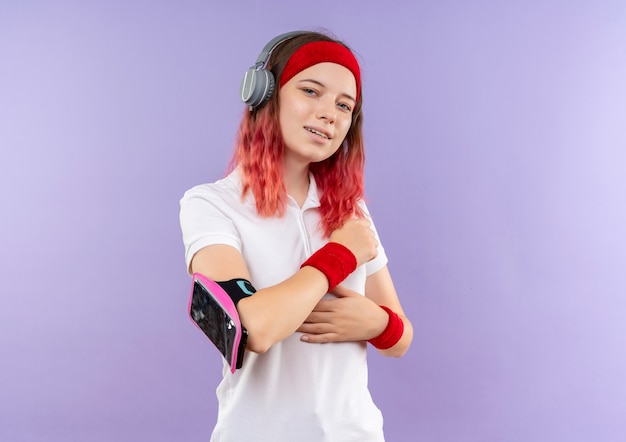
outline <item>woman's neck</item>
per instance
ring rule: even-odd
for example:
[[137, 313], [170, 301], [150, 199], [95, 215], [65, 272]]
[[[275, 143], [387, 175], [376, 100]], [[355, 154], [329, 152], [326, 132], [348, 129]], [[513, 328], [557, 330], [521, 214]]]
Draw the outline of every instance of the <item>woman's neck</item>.
[[284, 175], [284, 180], [287, 194], [294, 198], [301, 208], [308, 194], [310, 181], [309, 178], [309, 170], [308, 165], [305, 166], [295, 167], [285, 164]]

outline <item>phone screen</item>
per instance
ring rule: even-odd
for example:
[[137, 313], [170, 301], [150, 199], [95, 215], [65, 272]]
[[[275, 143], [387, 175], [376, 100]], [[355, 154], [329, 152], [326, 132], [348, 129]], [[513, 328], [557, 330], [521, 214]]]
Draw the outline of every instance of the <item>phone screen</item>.
[[233, 320], [219, 304], [210, 293], [207, 288], [195, 280], [190, 312], [192, 319], [214, 344], [230, 365], [236, 333], [236, 326]]

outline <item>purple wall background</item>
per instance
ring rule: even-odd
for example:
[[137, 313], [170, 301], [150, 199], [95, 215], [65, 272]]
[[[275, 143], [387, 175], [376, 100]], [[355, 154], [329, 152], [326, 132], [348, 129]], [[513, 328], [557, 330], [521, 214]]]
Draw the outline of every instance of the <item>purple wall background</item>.
[[616, 442], [626, 440], [626, 6], [623, 1], [475, 2], [451, 1], [370, 3], [356, 1], [272, 2], [147, 1], [3, 1], [0, 12], [0, 441], [206, 441], [215, 418], [219, 358], [186, 317], [188, 284], [178, 223], [178, 199], [189, 186], [221, 177], [229, 157], [242, 107], [236, 95], [240, 78], [266, 42], [276, 34], [293, 29], [326, 27], [353, 46], [361, 56], [364, 79], [368, 162], [366, 183], [370, 206], [391, 259], [390, 267], [415, 331], [414, 345], [404, 359], [394, 360], [371, 355], [371, 389], [385, 415], [388, 441]]

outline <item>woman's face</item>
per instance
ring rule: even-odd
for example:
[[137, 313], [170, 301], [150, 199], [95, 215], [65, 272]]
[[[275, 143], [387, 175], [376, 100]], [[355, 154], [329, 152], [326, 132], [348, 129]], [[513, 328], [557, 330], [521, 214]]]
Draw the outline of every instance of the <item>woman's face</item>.
[[356, 81], [351, 71], [339, 64], [325, 62], [314, 65], [300, 72], [283, 85], [279, 91], [279, 102], [280, 106], [279, 117], [280, 126], [285, 145], [285, 157], [287, 166], [294, 164], [306, 165], [327, 159], [338, 150], [345, 138], [351, 125], [353, 111], [356, 104]]

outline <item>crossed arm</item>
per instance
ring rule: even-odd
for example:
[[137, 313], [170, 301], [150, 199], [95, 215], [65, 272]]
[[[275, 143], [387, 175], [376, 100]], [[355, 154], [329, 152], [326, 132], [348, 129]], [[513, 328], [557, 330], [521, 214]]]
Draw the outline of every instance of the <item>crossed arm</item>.
[[411, 343], [413, 335], [412, 325], [403, 310], [394, 287], [388, 268], [386, 266], [366, 279], [365, 296], [339, 285], [333, 292], [335, 299], [324, 299], [319, 302], [305, 321], [297, 330], [305, 334], [301, 338], [305, 342], [318, 343], [348, 341], [364, 341], [376, 337], [385, 329], [388, 319], [388, 314], [378, 306], [385, 305], [398, 314], [404, 323], [404, 331], [401, 339], [391, 348], [384, 350], [378, 350], [382, 355], [400, 357], [407, 351]]
[[[324, 274], [313, 267], [305, 266], [286, 280], [276, 285], [258, 290], [253, 296], [242, 299], [237, 306], [241, 320], [248, 331], [248, 350], [262, 354], [274, 344], [299, 331], [303, 333], [302, 340], [313, 344], [344, 341], [363, 341], [378, 336], [386, 327], [389, 315], [377, 305], [385, 305], [400, 315], [404, 323], [404, 333], [399, 342], [389, 349], [379, 350], [383, 355], [400, 357], [405, 353], [411, 343], [413, 332], [411, 324], [404, 314], [388, 270], [386, 266], [367, 278], [364, 296], [339, 285], [333, 292], [337, 299], [321, 299], [328, 292], [328, 283]], [[237, 278], [251, 279], [241, 252], [231, 246], [218, 244], [203, 248], [194, 255], [191, 264], [191, 271], [201, 273], [214, 280], [221, 281]], [[362, 239], [362, 235], [356, 235], [352, 238], [338, 235], [333, 239], [342, 242], [354, 252], [359, 265], [372, 258], [371, 252], [362, 252], [376, 247], [355, 244]], [[275, 321], [276, 317], [281, 317], [281, 321]]]

